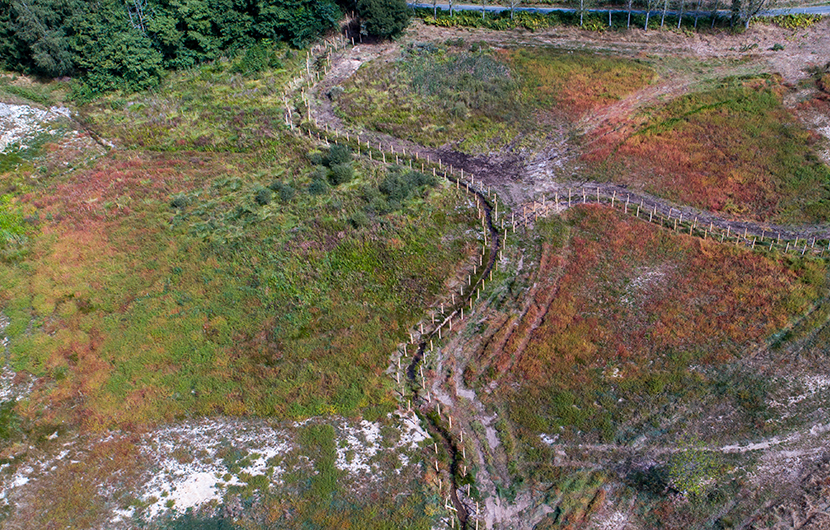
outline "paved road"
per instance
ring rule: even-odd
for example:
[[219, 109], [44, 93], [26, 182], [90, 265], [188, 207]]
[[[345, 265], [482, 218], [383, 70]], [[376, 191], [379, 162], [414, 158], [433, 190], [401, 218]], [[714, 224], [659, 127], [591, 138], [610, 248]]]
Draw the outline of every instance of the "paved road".
[[[772, 16], [788, 14], [807, 14], [830, 15], [830, 5], [818, 6], [786, 8], [778, 8], [763, 11], [756, 16]], [[453, 4], [453, 11], [479, 11], [483, 9], [487, 12], [494, 13], [509, 11], [510, 7], [495, 5], [484, 6], [472, 4]], [[516, 7], [514, 11], [523, 11], [535, 13], [568, 12], [576, 12], [575, 8], [559, 7]], [[432, 3], [416, 2], [407, 4], [414, 8], [434, 8]], [[436, 7], [442, 10], [449, 10], [449, 4], [438, 3]], [[607, 13], [609, 9], [589, 9], [585, 12], [592, 12]], [[725, 17], [731, 16], [731, 12], [727, 10], [720, 10], [719, 15]], [[611, 9], [615, 13], [627, 13], [626, 9]], [[645, 10], [631, 10], [636, 14], [646, 14]], [[674, 14], [673, 10], [666, 13]], [[687, 15], [694, 11], [687, 11]]]

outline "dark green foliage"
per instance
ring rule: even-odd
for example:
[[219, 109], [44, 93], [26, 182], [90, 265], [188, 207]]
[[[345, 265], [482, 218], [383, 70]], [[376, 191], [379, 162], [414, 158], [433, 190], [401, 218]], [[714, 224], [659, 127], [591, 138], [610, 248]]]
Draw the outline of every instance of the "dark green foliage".
[[71, 40], [76, 24], [87, 17], [87, 3], [79, 0], [37, 0], [31, 1], [5, 0], [0, 3], [0, 40], [0, 49], [8, 67], [18, 67], [27, 72], [50, 76], [58, 76], [72, 73], [74, 66], [74, 54], [72, 49]]
[[112, 0], [94, 4], [88, 17], [78, 21], [74, 28], [76, 32], [73, 42], [76, 66], [86, 72], [82, 87], [76, 94], [81, 97], [92, 97], [105, 91], [121, 88], [131, 91], [149, 88], [157, 85], [162, 75], [162, 54], [154, 48], [152, 41], [131, 23], [127, 12], [123, 10], [123, 5]]
[[279, 181], [274, 181], [268, 186], [272, 191], [276, 193], [279, 198], [281, 202], [289, 202], [294, 196], [296, 192], [294, 188], [291, 184], [284, 183]]
[[409, 23], [411, 11], [407, 6], [405, 0], [358, 0], [357, 5], [357, 13], [363, 20], [363, 24], [367, 33], [381, 38], [393, 38], [399, 36]]
[[313, 178], [308, 188], [308, 192], [313, 195], [321, 195], [327, 192], [329, 187], [326, 181], [322, 178]]
[[317, 166], [322, 165], [324, 161], [323, 156], [321, 152], [317, 150], [314, 150], [307, 153], [306, 157], [311, 164]]
[[663, 495], [669, 486], [668, 481], [669, 479], [667, 470], [661, 466], [655, 465], [643, 470], [638, 469], [631, 471], [625, 478], [626, 482], [638, 490], [649, 493], [653, 495]]
[[270, 204], [273, 194], [271, 190], [267, 188], [261, 187], [255, 191], [254, 200], [258, 205], [262, 206]]
[[360, 228], [369, 225], [369, 220], [368, 216], [365, 211], [359, 210], [350, 216], [349, 221], [350, 225], [354, 228]]
[[163, 69], [189, 67], [246, 49], [236, 66], [239, 72], [249, 74], [280, 66], [270, 43], [287, 42], [300, 48], [334, 27], [342, 12], [332, 0], [210, 0], [147, 0], [140, 10], [133, 1], [105, 0], [90, 2], [74, 0], [0, 0], [0, 66], [28, 73], [51, 76], [81, 74], [83, 81], [76, 95], [86, 99], [109, 89], [140, 90], [157, 85]]
[[232, 530], [239, 527], [234, 524], [232, 520], [226, 519], [219, 515], [215, 515], [203, 518], [188, 511], [188, 512], [163, 526], [164, 530]]
[[331, 167], [351, 162], [352, 156], [351, 148], [345, 145], [334, 144], [330, 148], [328, 154], [324, 162], [327, 166]]
[[437, 183], [435, 177], [416, 171], [403, 172], [401, 168], [393, 168], [384, 180], [379, 184], [379, 190], [385, 195], [390, 203], [397, 203], [398, 205], [411, 196], [417, 193], [427, 186], [435, 186]]
[[269, 0], [255, 0], [257, 14], [255, 28], [257, 34], [263, 38], [285, 41], [298, 48], [304, 47], [324, 32], [334, 28], [341, 15], [341, 11], [334, 2], [327, 0], [283, 0], [279, 2], [273, 2]]
[[177, 195], [172, 199], [170, 203], [171, 207], [179, 209], [186, 207], [188, 203], [188, 198], [184, 195]]
[[239, 61], [233, 66], [233, 71], [239, 73], [246, 75], [254, 74], [270, 68], [280, 68], [281, 64], [273, 50], [264, 42], [260, 42], [248, 48]]
[[0, 406], [0, 440], [8, 440], [19, 430], [21, 421], [14, 409], [16, 401], [12, 400], [1, 403]]
[[329, 177], [331, 184], [336, 186], [351, 181], [354, 175], [354, 171], [350, 163], [343, 163], [331, 166], [331, 171]]

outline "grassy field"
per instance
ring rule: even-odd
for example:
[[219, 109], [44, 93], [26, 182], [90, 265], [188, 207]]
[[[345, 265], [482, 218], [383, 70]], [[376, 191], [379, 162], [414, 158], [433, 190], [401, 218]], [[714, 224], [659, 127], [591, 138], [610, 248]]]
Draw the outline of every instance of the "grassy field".
[[512, 145], [529, 135], [544, 136], [552, 118], [576, 119], [586, 112], [616, 100], [650, 82], [654, 74], [648, 67], [632, 61], [589, 54], [567, 54], [553, 49], [529, 50], [493, 50], [485, 43], [466, 43], [460, 38], [441, 45], [427, 44], [404, 51], [401, 60], [388, 64], [371, 64], [363, 68], [343, 86], [344, 92], [337, 100], [339, 111], [351, 123], [401, 137], [410, 138], [424, 145], [439, 146], [450, 143], [465, 152], [488, 152]]
[[628, 126], [620, 128], [617, 122], [600, 131], [584, 157], [593, 169], [593, 176], [634, 186], [681, 203], [745, 218], [786, 223], [825, 222], [830, 216], [828, 207], [830, 171], [813, 150], [819, 136], [803, 127], [781, 102], [787, 90], [776, 76], [762, 77], [725, 79], [713, 88], [689, 94], [646, 110]]
[[[770, 432], [768, 401], [778, 390], [775, 381], [745, 363], [745, 357], [828, 292], [825, 264], [820, 261], [770, 257], [670, 233], [599, 207], [582, 207], [570, 212], [566, 220], [551, 220], [542, 225], [542, 261], [535, 298], [528, 312], [517, 320], [504, 319], [465, 374], [466, 381], [481, 388], [499, 383], [492, 403], [503, 406], [526, 450], [544, 448], [538, 435], [554, 436], [562, 442], [630, 444], [642, 436], [650, 442], [676, 440], [695, 433], [713, 440], [728, 440]], [[728, 424], [710, 422], [706, 410], [730, 411]]]
[[588, 112], [594, 111], [642, 88], [655, 79], [656, 75], [650, 67], [637, 61], [595, 54], [549, 50], [542, 51], [519, 48], [508, 52], [508, 61], [522, 81], [522, 96], [528, 105], [536, 106], [541, 113], [551, 113], [564, 116], [572, 120], [578, 119]]
[[149, 111], [139, 120], [136, 107], [173, 108], [195, 120], [198, 114], [214, 132], [263, 122], [254, 112], [236, 120], [252, 96], [231, 64], [205, 66], [218, 78], [193, 73], [171, 79], [163, 94], [138, 94], [126, 100], [115, 95], [84, 109], [86, 117], [126, 148], [110, 153], [89, 168], [15, 187], [16, 173], [4, 173], [3, 227], [10, 237], [26, 238], [27, 254], [11, 255], [1, 269], [0, 307], [7, 317], [12, 366], [39, 378], [36, 391], [16, 408], [21, 416], [40, 423], [70, 422], [94, 429], [141, 424], [195, 415], [224, 414], [295, 418], [331, 414], [381, 416], [394, 407], [390, 386], [382, 376], [388, 357], [445, 282], [448, 263], [460, 262], [469, 249], [463, 234], [474, 220], [469, 211], [457, 207], [454, 192], [424, 178], [393, 197], [379, 188], [391, 176], [406, 181], [406, 170], [367, 164], [341, 152], [342, 161], [274, 127], [269, 133], [202, 145], [212, 153], [192, 151], [209, 130], [193, 131], [185, 118], [177, 126], [152, 128], [159, 115]]
[[[108, 96], [79, 109], [81, 118], [119, 147], [97, 158], [78, 156], [56, 136], [0, 158], [0, 311], [7, 320], [9, 363], [20, 381], [32, 381], [31, 394], [0, 407], [0, 482], [59, 449], [51, 435], [89, 441], [96, 454], [80, 454], [41, 476], [36, 472], [28, 489], [12, 491], [22, 503], [0, 506], [0, 521], [29, 520], [44, 527], [93, 527], [112, 515], [111, 510], [147, 507], [131, 490], [154, 465], [136, 446], [141, 433], [170, 422], [205, 417], [266, 418], [290, 422], [315, 417], [318, 423], [297, 433], [295, 453], [283, 463], [289, 471], [275, 491], [267, 477], [240, 475], [241, 485], [229, 487], [227, 501], [241, 500], [249, 527], [301, 527], [310, 522], [326, 527], [429, 528], [440, 509], [431, 486], [417, 473], [376, 483], [379, 490], [368, 492], [333, 464], [332, 456], [347, 440], [333, 437], [329, 423], [347, 417], [381, 422], [384, 448], [401, 436], [386, 417], [398, 406], [386, 370], [390, 357], [461, 265], [476, 248], [468, 233], [478, 225], [474, 212], [460, 200], [455, 189], [427, 175], [356, 158], [347, 148], [318, 146], [287, 132], [282, 122], [282, 89], [296, 58], [289, 51], [281, 56], [282, 66], [256, 75], [239, 71], [238, 60], [222, 61], [168, 78], [160, 92]], [[203, 511], [156, 520], [156, 527], [200, 528], [230, 524], [226, 509], [213, 503]], [[379, 453], [372, 462], [393, 478], [401, 463]], [[94, 438], [118, 428], [126, 435], [99, 445]], [[48, 98], [52, 92], [33, 86], [30, 93]], [[421, 456], [417, 450], [408, 456], [415, 468]]]

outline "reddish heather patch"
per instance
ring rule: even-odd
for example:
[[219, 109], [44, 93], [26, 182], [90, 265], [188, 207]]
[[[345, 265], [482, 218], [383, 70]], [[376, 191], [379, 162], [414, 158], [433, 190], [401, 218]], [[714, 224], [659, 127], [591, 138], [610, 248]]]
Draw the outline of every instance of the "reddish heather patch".
[[120, 217], [131, 213], [130, 203], [150, 199], [165, 201], [174, 194], [191, 189], [200, 182], [205, 168], [164, 154], [133, 156], [126, 154], [116, 154], [99, 160], [93, 169], [77, 172], [50, 190], [48, 195], [27, 197], [36, 207], [58, 219], [69, 218], [75, 222], [100, 221], [105, 217]]
[[[546, 385], [554, 379], [567, 386], [586, 384], [591, 377], [589, 367], [603, 368], [609, 363], [626, 367], [635, 374], [673, 352], [683, 352], [701, 363], [717, 363], [729, 360], [786, 323], [791, 311], [804, 309], [790, 306], [789, 296], [800, 287], [796, 274], [776, 262], [754, 253], [742, 251], [713, 242], [668, 233], [646, 223], [630, 219], [602, 207], [584, 207], [576, 212], [568, 259], [560, 279], [552, 277], [543, 270], [539, 282], [556, 282], [556, 294], [548, 304], [545, 299], [553, 284], [539, 289], [536, 299], [537, 309], [545, 312], [545, 317], [531, 336], [517, 363], [519, 377], [530, 385]], [[524, 318], [535, 318], [529, 312]]]
[[710, 92], [685, 96], [655, 110], [649, 118], [640, 117], [625, 123], [610, 123], [595, 132], [593, 142], [583, 158], [592, 168], [614, 181], [637, 187], [675, 201], [714, 211], [720, 211], [761, 220], [776, 219], [786, 221], [806, 219], [814, 223], [827, 218], [822, 201], [821, 184], [827, 178], [827, 169], [820, 164], [811, 151], [818, 135], [800, 127], [793, 116], [781, 103], [782, 86], [777, 78], [722, 87]]

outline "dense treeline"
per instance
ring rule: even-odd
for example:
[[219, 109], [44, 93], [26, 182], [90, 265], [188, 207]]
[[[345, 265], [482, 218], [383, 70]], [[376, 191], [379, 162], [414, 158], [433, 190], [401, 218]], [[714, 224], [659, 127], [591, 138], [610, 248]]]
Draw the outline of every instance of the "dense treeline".
[[189, 67], [204, 61], [252, 47], [264, 41], [283, 42], [300, 48], [335, 26], [342, 13], [334, 0], [0, 0], [0, 67], [31, 74], [53, 77], [76, 76], [80, 78], [79, 90], [90, 95], [114, 88], [143, 89], [157, 84], [164, 69]]

